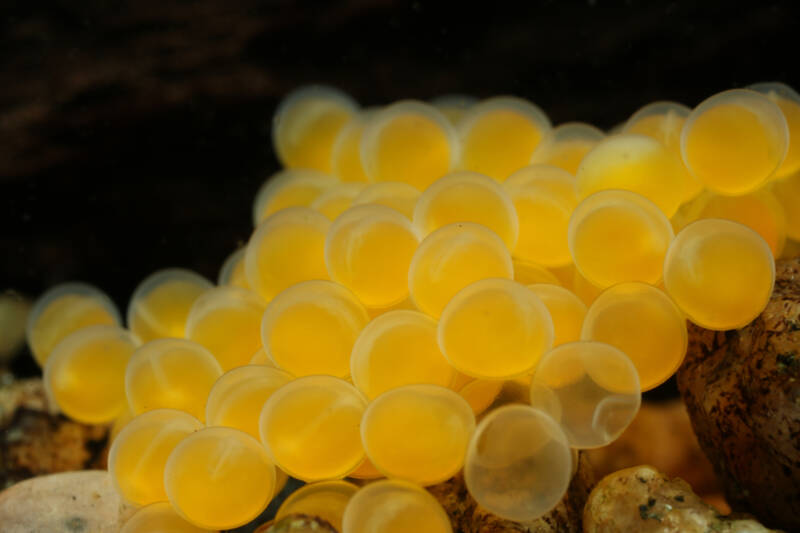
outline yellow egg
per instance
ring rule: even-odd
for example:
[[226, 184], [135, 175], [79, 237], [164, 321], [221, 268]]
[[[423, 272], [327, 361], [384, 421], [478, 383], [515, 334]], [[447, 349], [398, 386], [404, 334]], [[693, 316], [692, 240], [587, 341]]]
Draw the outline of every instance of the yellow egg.
[[273, 119], [272, 137], [276, 153], [285, 167], [314, 169], [324, 172], [331, 172], [331, 157], [333, 146], [338, 135], [350, 118], [356, 114], [358, 106], [352, 98], [335, 88], [319, 85], [298, 88], [287, 95], [278, 106]]
[[448, 224], [459, 222], [472, 222], [484, 225], [501, 237], [509, 249], [513, 250], [519, 236], [519, 225], [515, 209], [507, 191], [495, 181], [484, 175], [468, 171], [457, 171], [440, 178], [426, 189], [417, 201], [413, 217], [414, 225], [423, 237]]
[[49, 289], [37, 299], [27, 318], [26, 333], [27, 341], [36, 362], [43, 368], [55, 347], [68, 335], [88, 326], [97, 325], [121, 325], [120, 313], [108, 296], [95, 287], [83, 283], [71, 282], [57, 285]]
[[371, 308], [384, 308], [400, 303], [408, 298], [408, 270], [419, 240], [410, 221], [400, 213], [388, 207], [377, 205], [359, 205], [349, 209], [336, 219], [327, 234], [325, 245], [325, 262], [331, 279], [349, 288], [364, 305]]
[[366, 310], [351, 291], [345, 287], [330, 281], [319, 281], [301, 282], [280, 293], [268, 306], [263, 316], [261, 333], [263, 344], [269, 358], [279, 367], [297, 377], [324, 374], [345, 378], [350, 374], [350, 358], [354, 343], [369, 319]]
[[167, 496], [174, 509], [186, 520], [199, 527], [222, 530], [232, 529], [248, 523], [259, 515], [267, 506], [273, 494], [276, 481], [275, 467], [270, 460], [263, 446], [253, 437], [239, 430], [225, 427], [207, 427], [196, 432], [183, 439], [172, 451], [167, 460], [164, 473], [164, 480]]
[[550, 121], [541, 109], [527, 100], [513, 97], [495, 97], [484, 101], [472, 107], [458, 123], [458, 132], [461, 143], [461, 165], [463, 169], [481, 173], [501, 182], [514, 172], [530, 163], [532, 155], [544, 136], [550, 129]]
[[422, 190], [452, 169], [459, 158], [459, 145], [455, 132], [447, 119], [431, 105], [416, 101], [407, 100], [395, 103], [375, 113], [368, 121], [361, 142], [361, 159], [370, 182], [403, 182]]
[[317, 375], [298, 378], [282, 386], [271, 395], [264, 406], [260, 416], [260, 430], [261, 440], [270, 456], [279, 467], [293, 477], [307, 481], [316, 481], [341, 478], [346, 476], [360, 465], [365, 456], [360, 434], [360, 425], [367, 401], [355, 387], [343, 380], [332, 376]]
[[754, 231], [739, 223], [720, 219], [703, 219], [688, 225], [678, 234], [669, 249], [664, 264], [664, 282], [667, 292], [681, 310], [696, 324], [711, 330], [728, 330], [742, 327], [757, 317], [765, 308], [771, 295], [775, 276], [775, 265], [769, 245]]
[[266, 306], [263, 300], [252, 291], [236, 287], [217, 287], [206, 292], [195, 301], [187, 318], [186, 329], [186, 337], [208, 349], [218, 361], [223, 371], [248, 364], [253, 354], [262, 346], [260, 332], [261, 320]]
[[109, 423], [123, 413], [127, 406], [125, 394], [125, 377], [126, 367], [140, 341], [128, 331], [114, 325], [96, 325], [83, 328], [71, 334], [59, 343], [50, 355], [44, 368], [43, 380], [48, 396], [63, 413], [73, 419], [86, 424], [98, 424]]
[[134, 291], [127, 310], [127, 322], [129, 329], [144, 342], [161, 338], [181, 338], [185, 336], [185, 326], [189, 311], [197, 298], [207, 290], [213, 287], [212, 283], [205, 278], [191, 271], [177, 268], [171, 268], [158, 271], [145, 278]]
[[202, 346], [192, 341], [181, 339], [158, 339], [146, 343], [135, 351], [127, 365], [124, 385], [128, 404], [133, 414], [137, 415], [153, 409], [170, 408], [184, 411], [205, 422], [205, 405], [209, 392], [217, 379], [222, 375], [222, 369], [212, 353]]
[[435, 231], [426, 237], [420, 244], [415, 253], [409, 268], [408, 280], [411, 298], [418, 309], [435, 318], [440, 316], [445, 306], [457, 292], [474, 281], [487, 278], [513, 278], [513, 266], [510, 253], [500, 237], [484, 226], [473, 223], [465, 222], [449, 224]]
[[324, 256], [324, 245], [326, 236], [331, 223], [325, 216], [309, 208], [295, 207], [285, 209], [273, 215], [260, 224], [249, 240], [245, 257], [245, 271], [249, 285], [264, 301], [268, 302], [284, 289], [302, 281], [318, 279], [328, 279]]
[[741, 195], [755, 190], [772, 177], [784, 161], [787, 151], [789, 134], [786, 120], [780, 108], [766, 96], [750, 90], [734, 89], [714, 95], [697, 106], [686, 120], [681, 134], [681, 152], [686, 166], [706, 188], [723, 195]]

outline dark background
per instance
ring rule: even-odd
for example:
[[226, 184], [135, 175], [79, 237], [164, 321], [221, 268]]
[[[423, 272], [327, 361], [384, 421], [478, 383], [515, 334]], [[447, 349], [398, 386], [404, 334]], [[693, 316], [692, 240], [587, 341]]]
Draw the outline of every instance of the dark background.
[[258, 187], [277, 167], [270, 136], [271, 116], [281, 96], [299, 85], [314, 82], [331, 84], [348, 92], [366, 106], [406, 98], [426, 99], [453, 92], [483, 97], [508, 93], [532, 99], [557, 123], [579, 119], [609, 129], [644, 104], [659, 99], [676, 100], [692, 106], [719, 90], [775, 79], [800, 88], [798, 63], [800, 22], [791, 2], [752, 2], [740, 9], [734, 3], [633, 1], [481, 3], [476, 7], [442, 2], [375, 0], [329, 2], [181, 1], [1, 1], [0, 38], [0, 290], [11, 289], [34, 296], [52, 284], [75, 278], [104, 288], [123, 310], [136, 283], [154, 270], [172, 266], [191, 268], [214, 280], [225, 256], [249, 238], [251, 201]]

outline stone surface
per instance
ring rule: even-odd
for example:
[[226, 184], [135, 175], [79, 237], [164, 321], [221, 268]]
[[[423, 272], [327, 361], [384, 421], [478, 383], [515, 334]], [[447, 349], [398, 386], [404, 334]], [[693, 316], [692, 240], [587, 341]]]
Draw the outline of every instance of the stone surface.
[[600, 481], [590, 494], [583, 515], [583, 533], [722, 533], [766, 533], [771, 531], [752, 519], [745, 517], [723, 516], [714, 508], [706, 504], [694, 493], [686, 482], [678, 478], [671, 479], [649, 466], [637, 466], [610, 474]]
[[0, 493], [0, 530], [4, 533], [118, 533], [121, 526], [134, 509], [121, 502], [106, 471], [84, 471], [47, 475], [23, 481]]
[[690, 325], [690, 342], [687, 357], [678, 372], [678, 383], [700, 444], [723, 482], [728, 501], [734, 509], [751, 512], [767, 525], [795, 531], [800, 529], [800, 258], [778, 261], [775, 288], [771, 299], [763, 313], [750, 324], [738, 330], [715, 332]]

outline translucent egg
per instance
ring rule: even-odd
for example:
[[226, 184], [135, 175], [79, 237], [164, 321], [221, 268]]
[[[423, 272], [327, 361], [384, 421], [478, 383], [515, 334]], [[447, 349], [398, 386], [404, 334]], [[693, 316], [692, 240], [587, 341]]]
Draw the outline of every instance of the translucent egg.
[[353, 201], [353, 205], [372, 204], [383, 205], [394, 209], [402, 213], [411, 221], [416, 203], [421, 194], [420, 190], [406, 183], [396, 182], [381, 182], [368, 185]]
[[789, 138], [789, 143], [785, 159], [775, 173], [776, 178], [786, 177], [800, 171], [800, 95], [792, 88], [785, 84], [778, 82], [764, 82], [751, 85], [750, 89], [765, 95], [779, 107], [782, 112], [787, 123]]
[[342, 213], [352, 206], [354, 200], [360, 193], [364, 189], [364, 185], [360, 183], [342, 183], [335, 186], [323, 193], [312, 203], [310, 207], [326, 216], [329, 220], [333, 221]]
[[465, 222], [447, 225], [433, 232], [421, 242], [414, 255], [409, 269], [408, 280], [411, 298], [418, 309], [435, 318], [440, 316], [445, 306], [457, 292], [474, 281], [487, 278], [513, 278], [513, 266], [510, 253], [500, 237], [484, 226], [473, 223]]
[[787, 123], [780, 108], [767, 97], [752, 90], [735, 89], [716, 94], [707, 99], [695, 108], [687, 119], [681, 134], [681, 151], [685, 164], [694, 175], [708, 189], [723, 195], [741, 195], [755, 190], [769, 179], [783, 163], [788, 148], [788, 130]]
[[404, 301], [408, 296], [408, 269], [419, 241], [410, 221], [400, 213], [388, 207], [377, 205], [360, 205], [351, 208], [337, 218], [328, 232], [325, 244], [325, 262], [331, 279], [351, 289], [361, 302], [368, 307], [376, 308], [387, 307]]
[[403, 182], [422, 190], [452, 169], [458, 160], [459, 146], [455, 131], [447, 119], [433, 106], [418, 101], [406, 100], [391, 105], [377, 112], [369, 119], [363, 134], [361, 145], [361, 159], [370, 182]]
[[334, 143], [339, 133], [352, 116], [356, 114], [358, 105], [351, 97], [334, 88], [321, 85], [299, 87], [287, 95], [278, 106], [273, 119], [272, 136], [276, 154], [285, 167], [314, 169], [325, 172], [331, 172], [331, 156]]
[[674, 228], [679, 231], [689, 223], [696, 220], [708, 218], [717, 218], [735, 221], [747, 226], [761, 235], [769, 245], [775, 258], [779, 257], [785, 244], [787, 227], [784, 208], [773, 193], [766, 189], [760, 190], [740, 196], [723, 196], [707, 191], [683, 206], [677, 215], [672, 220]]
[[350, 182], [365, 183], [369, 181], [364, 169], [361, 159], [361, 151], [360, 147], [368, 115], [363, 113], [354, 115], [338, 134], [332, 149], [331, 173], [343, 182]]
[[550, 121], [541, 109], [527, 100], [513, 97], [495, 97], [483, 101], [470, 109], [462, 118], [458, 125], [458, 132], [461, 143], [461, 168], [481, 173], [502, 182], [512, 173], [529, 164], [533, 154], [543, 137], [551, 129]]
[[185, 334], [185, 326], [189, 311], [197, 298], [207, 290], [213, 287], [212, 283], [200, 275], [188, 270], [176, 268], [170, 268], [153, 273], [142, 281], [133, 292], [127, 311], [127, 322], [129, 329], [144, 342], [160, 338], [183, 338]]
[[133, 353], [139, 345], [139, 340], [128, 331], [114, 325], [96, 325], [85, 327], [69, 335], [60, 342], [51, 353], [44, 368], [43, 379], [47, 395], [64, 414], [77, 421], [88, 424], [110, 423], [125, 410], [127, 404], [124, 385], [126, 367]]
[[324, 257], [324, 246], [326, 235], [331, 223], [325, 216], [309, 208], [296, 207], [283, 210], [270, 217], [261, 224], [252, 235], [248, 244], [245, 259], [245, 270], [250, 287], [267, 302], [284, 289], [302, 281], [328, 278]]
[[371, 401], [365, 412], [361, 425], [361, 433], [365, 451], [373, 465], [388, 477], [402, 479], [424, 485], [432, 485], [449, 479], [462, 468], [469, 439], [475, 427], [475, 419], [470, 405], [456, 392], [438, 385], [417, 384], [403, 386], [387, 391]]
[[618, 189], [630, 191], [640, 194], [655, 204], [667, 217], [671, 217], [682, 203], [696, 195], [698, 191], [698, 186], [677, 155], [660, 142], [648, 136], [630, 133], [611, 136], [600, 143], [583, 159], [576, 175], [576, 185], [579, 199], [583, 199], [598, 191]]
[[186, 337], [208, 349], [218, 361], [223, 371], [248, 364], [253, 355], [261, 346], [261, 322], [265, 307], [264, 301], [254, 292], [236, 287], [217, 287], [206, 292], [196, 300], [191, 309], [186, 324]]
[[267, 506], [273, 495], [276, 477], [275, 468], [262, 445], [253, 437], [239, 430], [225, 427], [207, 427], [196, 432], [183, 439], [173, 450], [167, 460], [164, 475], [164, 481], [168, 499], [179, 515], [198, 527], [223, 530], [236, 528], [256, 518]]
[[370, 401], [385, 391], [404, 385], [423, 383], [445, 386], [450, 386], [455, 377], [455, 371], [442, 354], [437, 343], [437, 322], [421, 312], [409, 310], [394, 310], [381, 315], [370, 322], [362, 331], [353, 347], [350, 363], [353, 382]]
[[124, 387], [128, 403], [134, 415], [140, 414], [153, 409], [170, 408], [184, 411], [205, 422], [205, 405], [209, 392], [217, 379], [222, 375], [222, 369], [216, 359], [206, 348], [192, 341], [181, 339], [158, 339], [147, 343], [136, 350], [127, 365]]
[[648, 284], [636, 282], [626, 282], [611, 287], [602, 292], [592, 304], [583, 322], [581, 339], [602, 342], [620, 349], [631, 359], [637, 370], [642, 391], [650, 390], [667, 380], [679, 367], [685, 356], [688, 343], [688, 337], [685, 318], [673, 301], [661, 290]]
[[366, 400], [354, 386], [341, 379], [330, 376], [317, 375], [299, 378], [283, 386], [273, 393], [267, 401], [260, 415], [260, 431], [261, 439], [270, 456], [279, 467], [293, 477], [307, 481], [327, 480], [345, 477], [360, 465], [365, 456], [360, 433], [361, 420], [367, 405]]
[[497, 182], [484, 175], [468, 171], [457, 171], [440, 178], [426, 189], [417, 201], [413, 217], [414, 224], [421, 236], [426, 236], [432, 232], [448, 224], [459, 222], [472, 222], [484, 225], [503, 239], [509, 250], [513, 250], [519, 234], [519, 225], [516, 212], [508, 194]]
[[669, 248], [664, 264], [664, 282], [667, 292], [680, 309], [696, 324], [711, 330], [727, 330], [742, 327], [757, 317], [765, 308], [771, 295], [775, 276], [775, 265], [769, 245], [754, 231], [736, 222], [718, 219], [703, 219], [688, 225], [678, 234]]
[[202, 422], [188, 413], [173, 409], [155, 409], [135, 417], [124, 427], [110, 448], [108, 458], [108, 470], [117, 492], [128, 502], [137, 506], [166, 501], [167, 497], [164, 484], [164, 472], [167, 459], [174, 448], [187, 436], [203, 428]]
[[545, 164], [558, 167], [575, 176], [580, 163], [588, 152], [606, 137], [603, 131], [589, 124], [578, 122], [570, 122], [555, 127], [546, 134], [534, 152], [530, 162], [534, 164]]
[[570, 220], [568, 235], [570, 251], [577, 269], [590, 283], [603, 288], [625, 281], [639, 281], [656, 284], [661, 280], [664, 257], [674, 235], [670, 222], [657, 206], [644, 197], [633, 192], [620, 190], [609, 190], [595, 193], [581, 202], [574, 211]]
[[519, 238], [513, 250], [514, 257], [525, 261], [538, 263], [547, 267], [558, 267], [572, 263], [567, 237], [570, 217], [578, 203], [574, 178], [562, 169], [543, 165], [527, 166], [514, 173], [505, 181], [504, 186], [508, 192], [519, 219]]
[[259, 439], [259, 416], [264, 404], [277, 389], [293, 379], [290, 373], [272, 367], [252, 364], [232, 369], [217, 380], [207, 397], [205, 408], [206, 425], [231, 427], [244, 431]]
[[680, 143], [681, 131], [686, 120], [692, 110], [687, 106], [676, 102], [666, 101], [657, 101], [646, 105], [637, 110], [625, 123], [622, 132], [627, 133], [632, 133], [644, 135], [654, 138], [680, 157]]
[[280, 171], [271, 176], [261, 187], [256, 195], [253, 206], [253, 215], [254, 227], [258, 225], [271, 215], [283, 209], [291, 207], [308, 207], [324, 193], [339, 184], [338, 180], [327, 174], [307, 169], [290, 169]]
[[527, 286], [542, 300], [547, 308], [553, 321], [554, 331], [553, 347], [563, 344], [579, 340], [584, 319], [587, 312], [587, 306], [579, 297], [569, 290], [554, 284], [538, 283]]
[[244, 259], [245, 257], [246, 247], [241, 247], [228, 256], [222, 266], [219, 273], [217, 282], [219, 286], [225, 286], [230, 285], [247, 289], [249, 288], [244, 267], [245, 263]]
[[565, 433], [552, 418], [543, 412], [530, 406], [513, 404], [501, 407], [489, 413], [478, 425], [469, 445], [464, 471], [466, 485], [471, 495], [482, 507], [503, 518], [518, 521], [530, 521], [542, 516], [556, 506], [566, 492], [571, 478], [572, 455]]
[[800, 205], [800, 172], [791, 176], [775, 181], [772, 188], [776, 198], [781, 204], [783, 208], [786, 224], [786, 230], [788, 237], [796, 241], [800, 240]]
[[301, 282], [280, 293], [268, 306], [264, 314], [261, 329], [263, 345], [270, 359], [279, 367], [298, 377], [319, 374], [324, 374], [345, 378], [350, 374], [350, 355], [357, 338], [369, 319], [366, 310], [353, 293], [344, 286], [328, 281]]
[[126, 521], [119, 533], [208, 533], [209, 530], [197, 527], [186, 521], [177, 514], [168, 502], [157, 502], [149, 505], [138, 510]]
[[552, 347], [554, 336], [553, 323], [546, 306], [533, 292], [523, 285], [510, 280], [491, 278], [472, 283], [456, 294], [444, 309], [438, 327], [438, 341], [444, 355], [454, 367], [465, 374], [475, 377], [497, 379], [521, 376], [533, 370], [544, 352]]
[[447, 94], [432, 99], [430, 103], [436, 107], [455, 127], [463, 117], [474, 105], [478, 103], [478, 99], [472, 96], [460, 94]]
[[625, 430], [637, 413], [641, 402], [638, 373], [630, 359], [624, 352], [608, 344], [590, 341], [579, 341], [561, 345], [544, 355], [534, 376], [530, 391], [531, 406], [547, 413], [560, 425], [567, 437], [570, 447], [583, 449], [601, 447], [613, 442]]
[[524, 261], [517, 259], [512, 260], [514, 272], [513, 280], [524, 285], [529, 285], [537, 283], [547, 283], [557, 285], [561, 285], [560, 280], [548, 269], [538, 264]]
[[345, 508], [350, 500], [360, 488], [355, 485], [346, 481], [337, 480], [333, 481], [324, 481], [305, 485], [294, 492], [283, 502], [277, 512], [275, 519], [278, 520], [292, 514], [302, 514], [320, 518], [326, 521], [338, 531], [342, 531], [342, 520]]
[[342, 533], [452, 533], [452, 527], [448, 515], [436, 499], [424, 489], [411, 483], [399, 480], [384, 480], [372, 483], [362, 488], [352, 497], [345, 510], [343, 521]]
[[70, 282], [54, 286], [41, 295], [36, 301], [27, 318], [26, 331], [27, 342], [34, 358], [40, 367], [44, 367], [49, 356], [58, 343], [72, 333], [88, 326], [97, 325], [121, 325], [121, 318], [115, 305], [105, 293], [93, 286], [84, 283]]

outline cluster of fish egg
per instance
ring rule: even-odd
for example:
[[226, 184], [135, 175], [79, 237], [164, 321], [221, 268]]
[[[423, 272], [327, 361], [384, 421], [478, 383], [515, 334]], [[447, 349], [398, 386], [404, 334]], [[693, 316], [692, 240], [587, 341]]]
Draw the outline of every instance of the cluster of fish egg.
[[527, 100], [502, 96], [479, 102], [454, 96], [429, 103], [405, 101], [362, 111], [350, 97], [326, 86], [297, 89], [280, 104], [274, 120], [273, 140], [284, 169], [268, 179], [254, 200], [254, 231], [247, 245], [224, 263], [217, 286], [190, 270], [170, 269], [152, 274], [133, 291], [124, 327], [112, 302], [98, 289], [78, 282], [54, 287], [39, 299], [29, 319], [28, 339], [52, 399], [67, 416], [89, 423], [114, 423], [108, 469], [123, 499], [142, 507], [125, 526], [124, 532], [224, 530], [244, 524], [259, 516], [289, 475], [309, 483], [285, 500], [277, 516], [298, 512], [321, 516], [343, 533], [451, 532], [447, 514], [425, 488], [462, 472], [471, 495], [487, 510], [507, 519], [529, 521], [551, 510], [565, 493], [575, 466], [574, 450], [608, 445], [626, 428], [639, 408], [641, 394], [668, 379], [680, 364], [687, 348], [686, 319], [716, 331], [743, 326], [764, 310], [774, 282], [774, 259], [800, 239], [800, 97], [786, 85], [771, 83], [716, 94], [693, 109], [665, 101], [643, 107], [613, 134], [572, 122], [553, 128], [543, 111]]

